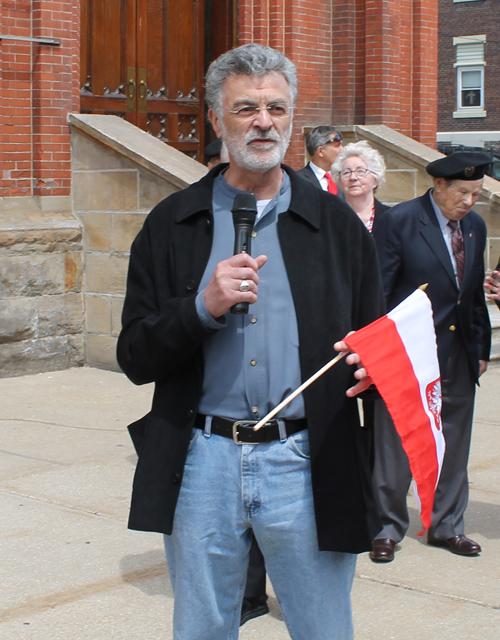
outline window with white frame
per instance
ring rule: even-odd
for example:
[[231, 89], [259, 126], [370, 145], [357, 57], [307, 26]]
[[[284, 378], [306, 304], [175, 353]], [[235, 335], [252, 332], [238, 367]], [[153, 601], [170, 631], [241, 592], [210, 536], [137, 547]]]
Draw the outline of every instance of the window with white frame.
[[478, 68], [459, 68], [457, 77], [458, 89], [458, 109], [483, 109], [484, 84], [483, 80], [484, 76], [482, 67]]
[[453, 43], [456, 48], [456, 61], [454, 65], [457, 72], [457, 109], [453, 114], [453, 118], [480, 117], [486, 117], [484, 94], [484, 68], [486, 64], [484, 56], [485, 35], [479, 35], [453, 38]]

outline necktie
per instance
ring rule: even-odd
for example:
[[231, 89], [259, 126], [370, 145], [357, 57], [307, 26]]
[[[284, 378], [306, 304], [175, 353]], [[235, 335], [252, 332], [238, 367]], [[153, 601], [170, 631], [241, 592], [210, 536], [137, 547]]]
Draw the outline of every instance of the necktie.
[[337, 186], [331, 176], [329, 172], [325, 172], [325, 177], [327, 180], [327, 184], [328, 182], [327, 188], [328, 192], [333, 194], [336, 195], [338, 194], [338, 190]]
[[460, 287], [463, 279], [465, 260], [465, 254], [463, 237], [459, 221], [450, 220], [447, 224], [451, 229], [452, 250], [456, 261], [457, 279]]

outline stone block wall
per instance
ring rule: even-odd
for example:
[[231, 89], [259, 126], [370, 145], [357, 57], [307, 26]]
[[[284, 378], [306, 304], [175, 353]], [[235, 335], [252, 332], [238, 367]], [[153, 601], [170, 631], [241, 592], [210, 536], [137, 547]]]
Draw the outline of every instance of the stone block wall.
[[[82, 286], [83, 264], [82, 227], [69, 211], [43, 211], [34, 198], [0, 198], [0, 377], [21, 375], [82, 365], [84, 361], [83, 336], [83, 297]], [[44, 207], [69, 207], [69, 198], [44, 199]]]
[[197, 162], [115, 116], [72, 114], [70, 118], [72, 146], [72, 208], [83, 227], [85, 327], [85, 341], [86, 365], [118, 371], [115, 352], [117, 339], [121, 326], [121, 314], [125, 290], [130, 247], [150, 210], [165, 197], [202, 177], [207, 169]]

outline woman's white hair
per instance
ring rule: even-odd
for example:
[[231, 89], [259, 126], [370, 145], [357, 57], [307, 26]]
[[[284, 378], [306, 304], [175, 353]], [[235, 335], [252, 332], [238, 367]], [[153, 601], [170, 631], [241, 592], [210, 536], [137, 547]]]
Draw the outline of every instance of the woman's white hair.
[[386, 165], [383, 156], [377, 150], [373, 148], [364, 140], [347, 144], [340, 152], [332, 166], [332, 174], [338, 174], [342, 171], [345, 160], [350, 157], [355, 156], [360, 157], [366, 164], [368, 169], [375, 174], [377, 181], [377, 189], [385, 183], [385, 177]]

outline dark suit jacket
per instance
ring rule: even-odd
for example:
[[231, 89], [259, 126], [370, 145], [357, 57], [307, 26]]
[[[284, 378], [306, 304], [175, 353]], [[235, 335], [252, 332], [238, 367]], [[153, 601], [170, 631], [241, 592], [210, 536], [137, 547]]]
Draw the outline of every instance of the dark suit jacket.
[[[171, 533], [189, 443], [202, 389], [204, 372], [203, 342], [211, 332], [204, 327], [197, 314], [195, 299], [211, 251], [213, 220], [211, 208], [213, 179], [226, 165], [218, 165], [198, 182], [166, 198], [153, 209], [132, 246], [120, 337], [117, 348], [118, 362], [129, 378], [137, 384], [156, 382], [151, 413], [132, 429], [139, 451], [139, 459], [135, 475], [129, 526], [134, 529]], [[290, 178], [292, 194], [289, 210], [278, 217], [277, 229], [297, 314], [301, 377], [304, 381], [333, 357], [332, 345], [348, 333], [371, 322], [386, 311], [374, 243], [359, 219], [345, 203], [297, 177], [294, 171], [284, 166]], [[353, 383], [353, 369], [342, 361], [304, 391], [304, 398], [311, 450], [311, 470], [319, 549], [356, 553], [368, 550], [380, 526], [372, 492], [369, 464], [369, 435], [360, 426], [356, 399], [346, 398], [345, 391]]]
[[[297, 170], [297, 175], [306, 180], [315, 186], [315, 187], [323, 190], [321, 185], [314, 172], [311, 168], [309, 162], [307, 165], [298, 171]], [[338, 190], [338, 197], [345, 201], [345, 195], [341, 189], [337, 184]]]
[[479, 359], [489, 360], [491, 340], [491, 328], [483, 290], [484, 274], [484, 263], [483, 256], [486, 239], [486, 224], [476, 212], [471, 211], [461, 220], [465, 247], [465, 267], [463, 281], [459, 291], [455, 279], [451, 259], [433, 208], [428, 190], [423, 196], [396, 206], [383, 214], [374, 233], [384, 284], [387, 306], [392, 309], [422, 284], [429, 283], [426, 291], [432, 303], [436, 332], [441, 373], [444, 374], [454, 336], [458, 333], [466, 349], [472, 374], [477, 380]]

